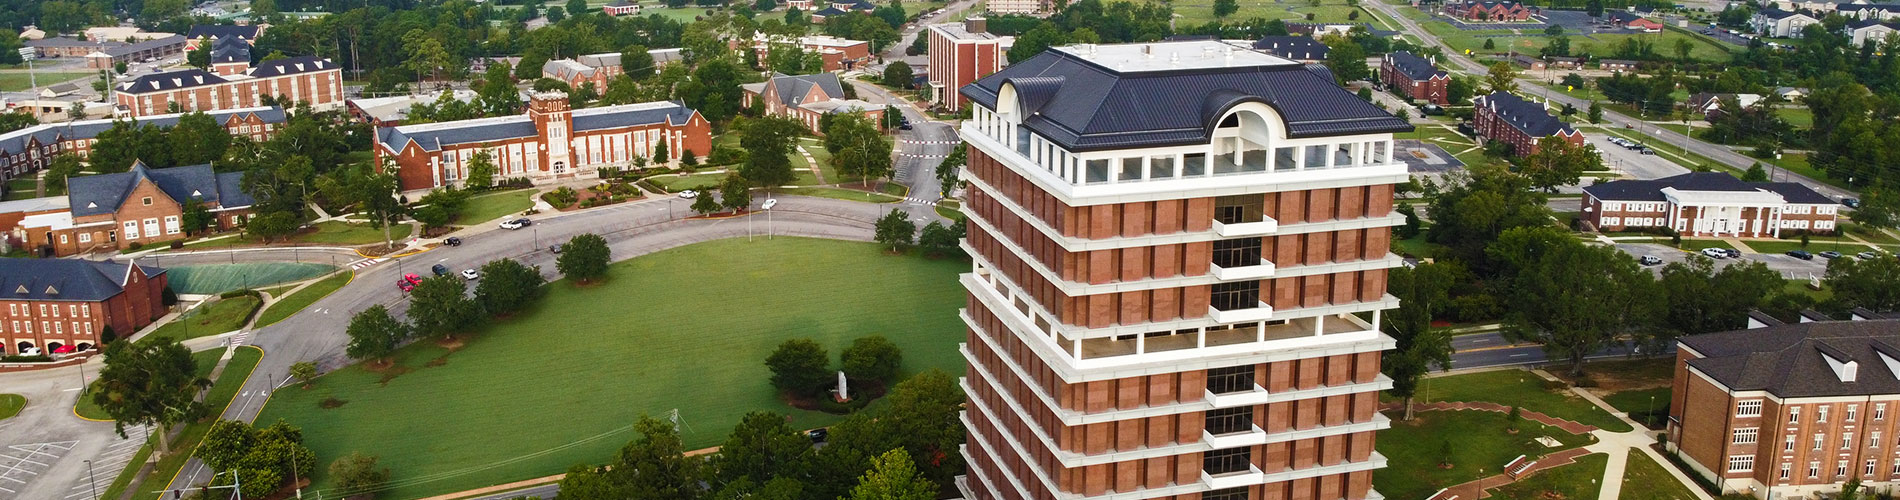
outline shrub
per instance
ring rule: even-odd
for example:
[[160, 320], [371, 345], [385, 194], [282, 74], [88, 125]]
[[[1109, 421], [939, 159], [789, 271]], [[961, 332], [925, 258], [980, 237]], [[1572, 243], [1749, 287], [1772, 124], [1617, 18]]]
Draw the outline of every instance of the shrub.
[[875, 335], [857, 339], [849, 346], [841, 352], [842, 369], [850, 379], [871, 380], [888, 383], [894, 382], [902, 361], [902, 354], [900, 349], [883, 336]]
[[261, 292], [253, 289], [240, 289], [238, 290], [233, 290], [222, 293], [218, 296], [222, 299], [228, 299], [247, 295], [262, 298]]
[[706, 163], [709, 165], [728, 165], [743, 162], [748, 155], [744, 150], [728, 147], [720, 147], [713, 150]]
[[0, 356], [0, 362], [49, 362], [53, 360], [49, 355], [9, 355], [7, 356]]
[[161, 301], [162, 305], [169, 307], [174, 305], [179, 301], [176, 293], [168, 287], [163, 289], [161, 295]]
[[653, 182], [649, 179], [642, 179], [634, 183], [641, 188], [656, 193], [669, 193], [669, 190], [658, 184]]
[[1575, 385], [1576, 387], [1585, 388], [1594, 388], [1599, 386], [1599, 383], [1594, 378], [1585, 376], [1576, 380]]
[[1542, 382], [1543, 388], [1547, 391], [1561, 391], [1567, 389], [1568, 385], [1561, 381], [1554, 381], [1546, 380]]
[[142, 242], [132, 242], [127, 245], [128, 250], [136, 251], [142, 249], [144, 245]]
[[798, 395], [812, 395], [821, 393], [826, 381], [830, 379], [828, 355], [823, 348], [811, 339], [790, 339], [780, 344], [764, 362], [772, 372], [771, 380], [776, 389]]
[[542, 199], [557, 208], [572, 206], [578, 201], [578, 193], [570, 187], [564, 186], [542, 195]]
[[169, 248], [174, 249], [182, 249], [184, 245], [184, 240], [174, 240], [169, 243]]

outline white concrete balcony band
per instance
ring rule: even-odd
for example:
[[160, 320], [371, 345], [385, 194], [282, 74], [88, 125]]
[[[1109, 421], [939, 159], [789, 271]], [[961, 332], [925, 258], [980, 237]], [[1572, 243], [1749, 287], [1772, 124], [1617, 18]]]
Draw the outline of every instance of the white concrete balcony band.
[[1275, 273], [1275, 264], [1262, 257], [1256, 264], [1231, 268], [1224, 268], [1218, 265], [1210, 265], [1210, 274], [1218, 281], [1258, 280], [1273, 277]]

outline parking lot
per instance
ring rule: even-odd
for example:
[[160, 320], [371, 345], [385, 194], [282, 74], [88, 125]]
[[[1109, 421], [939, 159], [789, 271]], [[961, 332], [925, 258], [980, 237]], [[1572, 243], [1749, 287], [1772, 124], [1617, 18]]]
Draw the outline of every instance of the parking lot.
[[[1816, 256], [1813, 260], [1805, 260], [1781, 254], [1745, 253], [1739, 258], [1731, 258], [1719, 259], [1715, 261], [1717, 268], [1746, 261], [1763, 263], [1786, 279], [1807, 279], [1811, 277], [1819, 277], [1825, 274], [1828, 259]], [[1651, 243], [1617, 243], [1615, 247], [1631, 256], [1640, 258], [1645, 255], [1658, 257], [1662, 263], [1646, 267], [1659, 274], [1664, 265], [1675, 262], [1681, 262], [1689, 258], [1692, 253], [1661, 244]]]
[[56, 442], [30, 443], [10, 445], [0, 450], [0, 499], [26, 498], [19, 493], [37, 480], [41, 474], [49, 469], [77, 444], [76, 440]]

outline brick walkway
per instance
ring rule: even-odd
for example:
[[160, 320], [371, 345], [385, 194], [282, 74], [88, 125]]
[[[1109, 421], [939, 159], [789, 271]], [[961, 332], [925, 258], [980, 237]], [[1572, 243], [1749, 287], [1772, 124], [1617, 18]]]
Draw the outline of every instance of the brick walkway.
[[1573, 448], [1552, 453], [1537, 460], [1533, 466], [1522, 473], [1515, 479], [1503, 474], [1496, 475], [1452, 486], [1433, 498], [1444, 499], [1474, 500], [1490, 497], [1490, 489], [1507, 485], [1545, 470], [1574, 463], [1576, 458], [1593, 453], [1583, 448]]
[[[1502, 413], [1508, 413], [1511, 407], [1489, 402], [1432, 402], [1428, 403], [1415, 403], [1415, 411], [1429, 411], [1466, 410], [1488, 411]], [[1524, 418], [1561, 429], [1572, 434], [1586, 434], [1598, 429], [1597, 427], [1551, 416], [1537, 412], [1520, 408], [1520, 413]], [[1395, 403], [1382, 408], [1388, 410], [1403, 410], [1403, 403]]]

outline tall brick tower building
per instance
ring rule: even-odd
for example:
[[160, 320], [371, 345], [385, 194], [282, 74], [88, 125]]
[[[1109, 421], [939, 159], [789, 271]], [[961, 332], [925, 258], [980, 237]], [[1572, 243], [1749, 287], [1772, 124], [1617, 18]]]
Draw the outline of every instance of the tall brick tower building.
[[1386, 463], [1373, 449], [1374, 434], [1390, 422], [1376, 412], [1377, 392], [1391, 386], [1379, 372], [1380, 353], [1394, 343], [1377, 329], [1380, 311], [1399, 305], [1386, 291], [1386, 271], [1402, 262], [1389, 251], [1390, 228], [1403, 222], [1392, 210], [1394, 185], [1406, 179], [1406, 166], [1394, 158], [1392, 134], [1412, 127], [1333, 84], [1330, 77], [1292, 61], [1215, 41], [1056, 47], [960, 89], [975, 109], [959, 131], [969, 147], [966, 248], [974, 268], [960, 278], [967, 289], [966, 410], [968, 474], [957, 483], [968, 499], [1361, 500], [1383, 498], [1369, 486], [1372, 472]]

